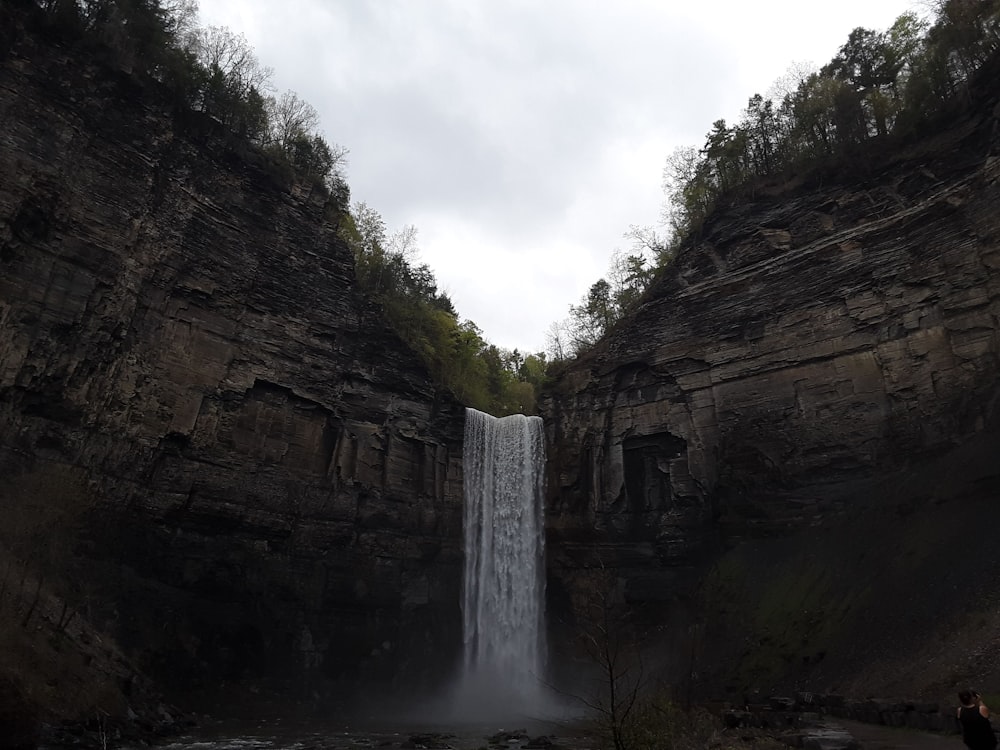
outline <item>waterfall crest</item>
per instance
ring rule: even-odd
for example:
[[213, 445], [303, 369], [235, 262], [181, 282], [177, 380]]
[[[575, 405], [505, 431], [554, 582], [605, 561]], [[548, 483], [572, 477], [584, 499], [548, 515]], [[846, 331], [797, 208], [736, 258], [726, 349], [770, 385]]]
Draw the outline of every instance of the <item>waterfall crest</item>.
[[494, 712], [530, 713], [538, 710], [542, 696], [546, 653], [544, 611], [544, 521], [543, 516], [545, 445], [542, 418], [519, 415], [496, 418], [471, 408], [466, 410], [464, 441], [464, 529], [465, 559], [462, 607], [464, 642], [463, 702], [480, 707], [490, 706]]

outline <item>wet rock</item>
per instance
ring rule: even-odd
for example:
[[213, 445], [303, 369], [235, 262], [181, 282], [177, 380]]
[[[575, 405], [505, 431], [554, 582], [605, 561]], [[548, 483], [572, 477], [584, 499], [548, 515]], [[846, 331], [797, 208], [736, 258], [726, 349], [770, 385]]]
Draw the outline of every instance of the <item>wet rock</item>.
[[500, 745], [505, 744], [520, 743], [529, 739], [525, 729], [516, 729], [508, 731], [502, 730], [487, 738], [490, 744], [496, 744]]
[[528, 740], [522, 747], [526, 750], [542, 750], [546, 748], [551, 748], [555, 743], [550, 737], [542, 735]]
[[825, 727], [810, 729], [802, 734], [802, 749], [807, 750], [860, 750], [861, 745], [847, 730], [835, 725], [829, 725]]
[[405, 749], [411, 749], [415, 748], [425, 750], [451, 750], [452, 746], [450, 740], [454, 739], [454, 735], [428, 733], [430, 734], [419, 734], [410, 736], [406, 742], [401, 743], [401, 747]]

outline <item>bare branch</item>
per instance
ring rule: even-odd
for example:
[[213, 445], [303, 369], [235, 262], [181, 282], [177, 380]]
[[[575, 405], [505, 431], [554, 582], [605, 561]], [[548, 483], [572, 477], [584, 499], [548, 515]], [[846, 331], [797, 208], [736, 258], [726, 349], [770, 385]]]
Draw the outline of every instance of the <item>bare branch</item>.
[[312, 105], [298, 97], [294, 91], [286, 91], [278, 98], [268, 97], [266, 106], [268, 114], [268, 141], [283, 148], [287, 147], [294, 138], [308, 137], [319, 125], [319, 115]]
[[209, 70], [219, 70], [232, 86], [235, 93], [245, 98], [252, 90], [262, 91], [271, 89], [272, 69], [261, 65], [245, 36], [241, 34], [237, 35], [225, 27], [212, 26], [199, 30], [193, 43], [199, 62]]

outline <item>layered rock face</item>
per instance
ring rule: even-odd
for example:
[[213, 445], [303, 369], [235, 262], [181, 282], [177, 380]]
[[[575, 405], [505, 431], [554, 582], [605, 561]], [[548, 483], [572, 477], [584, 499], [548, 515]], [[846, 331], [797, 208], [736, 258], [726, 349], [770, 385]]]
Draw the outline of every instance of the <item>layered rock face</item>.
[[[770, 190], [750, 203], [719, 212], [658, 283], [649, 299], [555, 385], [544, 407], [550, 433], [550, 500], [556, 588], [578, 589], [580, 566], [609, 566], [617, 572], [627, 600], [636, 603], [664, 602], [700, 641], [704, 626], [691, 603], [705, 585], [702, 574], [742, 540], [749, 540], [728, 581], [754, 577], [753, 563], [768, 558], [768, 577], [797, 568], [816, 541], [769, 546], [761, 538], [805, 534], [805, 529], [849, 523], [867, 506], [888, 503], [912, 510], [925, 500], [945, 501], [972, 490], [996, 499], [1000, 467], [1000, 166], [995, 83], [989, 85], [949, 131], [870, 164], [858, 177]], [[727, 641], [754, 632], [757, 600], [727, 604], [744, 623], [703, 648], [737, 657]], [[869, 563], [890, 564], [892, 550], [874, 548]], [[882, 529], [904, 526], [903, 512], [879, 520]], [[937, 472], [912, 482], [916, 468], [932, 465]], [[959, 536], [948, 541], [957, 558], [963, 553]], [[859, 589], [868, 586], [864, 566], [857, 566]], [[829, 571], [843, 561], [829, 548]], [[796, 650], [793, 663], [774, 668], [804, 668]]]
[[[176, 122], [153, 89], [140, 90], [131, 78], [82, 63], [22, 37], [0, 66], [0, 421], [0, 500], [11, 514], [35, 501], [46, 504], [40, 478], [72, 474], [72, 488], [49, 493], [77, 523], [66, 544], [89, 561], [81, 574], [91, 615], [149, 670], [184, 685], [268, 675], [321, 676], [353, 685], [358, 678], [423, 677], [460, 645], [461, 446], [463, 410], [437, 391], [415, 357], [354, 291], [352, 257], [336, 233], [337, 216], [322, 197], [273, 177], [262, 157], [235, 152], [212, 122]], [[9, 526], [8, 548], [53, 544], [52, 529], [26, 511], [21, 527]]]
[[[106, 672], [128, 682], [125, 655], [169, 686], [188, 688], [280, 676], [302, 686], [423, 685], [449, 668], [460, 644], [462, 408], [435, 388], [412, 354], [355, 292], [350, 254], [336, 236], [337, 215], [320, 196], [287, 184], [264, 159], [231, 144], [211, 121], [178, 120], [149, 88], [5, 30], [0, 78], [0, 505], [1, 627], [10, 608], [91, 645], [86, 664], [100, 660], [102, 633], [120, 643]], [[763, 689], [799, 673], [816, 689], [850, 687], [862, 664], [906, 696], [955, 665], [917, 674], [892, 660], [932, 663], [941, 640], [992, 623], [998, 635], [974, 651], [986, 668], [959, 665], [956, 674], [1000, 677], [1000, 600], [968, 595], [968, 569], [985, 581], [1000, 576], [992, 530], [1000, 526], [1000, 166], [995, 92], [981, 93], [950, 130], [880, 161], [861, 177], [770, 190], [751, 203], [720, 212], [663, 278], [645, 304], [559, 379], [547, 396], [549, 601], [554, 629], [575, 630], [591, 598], [609, 593], [650, 615], [642, 624], [667, 641], [670, 672]]]

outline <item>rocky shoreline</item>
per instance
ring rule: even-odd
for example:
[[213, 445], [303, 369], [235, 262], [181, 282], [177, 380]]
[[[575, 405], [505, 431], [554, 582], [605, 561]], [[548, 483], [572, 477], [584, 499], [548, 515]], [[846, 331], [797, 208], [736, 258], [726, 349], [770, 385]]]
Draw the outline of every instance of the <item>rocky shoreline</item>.
[[[934, 702], [904, 699], [883, 699], [877, 698], [851, 699], [842, 695], [799, 692], [794, 697], [749, 695], [744, 697], [744, 704], [741, 708], [729, 707], [722, 711], [723, 724], [729, 729], [749, 728], [786, 731], [786, 741], [791, 739], [794, 747], [821, 747], [826, 750], [859, 747], [849, 732], [836, 724], [837, 719], [895, 728], [904, 728], [933, 734], [954, 735], [961, 732], [951, 707], [943, 707]], [[801, 737], [797, 742], [791, 735], [801, 729]]]
[[45, 721], [27, 712], [12, 712], [7, 716], [0, 715], [0, 750], [55, 750], [59, 748], [75, 748], [79, 750], [106, 750], [110, 748], [154, 745], [196, 729], [199, 722], [191, 715], [182, 713], [163, 704], [154, 708], [137, 711], [129, 709], [124, 717], [96, 714], [89, 719]]
[[[857, 750], [864, 746], [839, 720], [895, 728], [904, 728], [932, 735], [956, 735], [960, 731], [950, 709], [931, 702], [902, 699], [851, 699], [842, 695], [801, 692], [791, 696], [744, 695], [743, 706], [717, 705], [707, 707], [720, 716], [723, 733], [738, 746], [752, 747], [767, 736], [789, 747], [818, 750]], [[180, 747], [206, 742], [202, 735], [230, 735], [228, 739], [213, 739], [208, 743], [220, 750], [245, 743], [251, 732], [245, 728], [226, 731], [163, 703], [139, 713], [129, 710], [124, 720], [98, 716], [86, 721], [38, 722], [16, 734], [9, 733], [15, 726], [1, 724], [0, 750], [57, 750], [62, 748], [101, 749], [112, 747], [138, 747], [165, 743]], [[261, 720], [254, 725], [254, 743], [282, 748], [291, 736], [308, 736], [315, 748], [340, 747], [350, 735], [350, 746], [358, 746], [360, 735], [369, 736], [372, 745], [410, 750], [459, 750], [467, 745], [514, 748], [520, 750], [591, 747], [597, 739], [585, 733], [539, 728], [531, 733], [523, 729], [503, 730], [473, 738], [464, 736], [460, 730], [362, 732], [328, 727], [319, 732], [307, 730], [311, 722], [271, 720]]]

